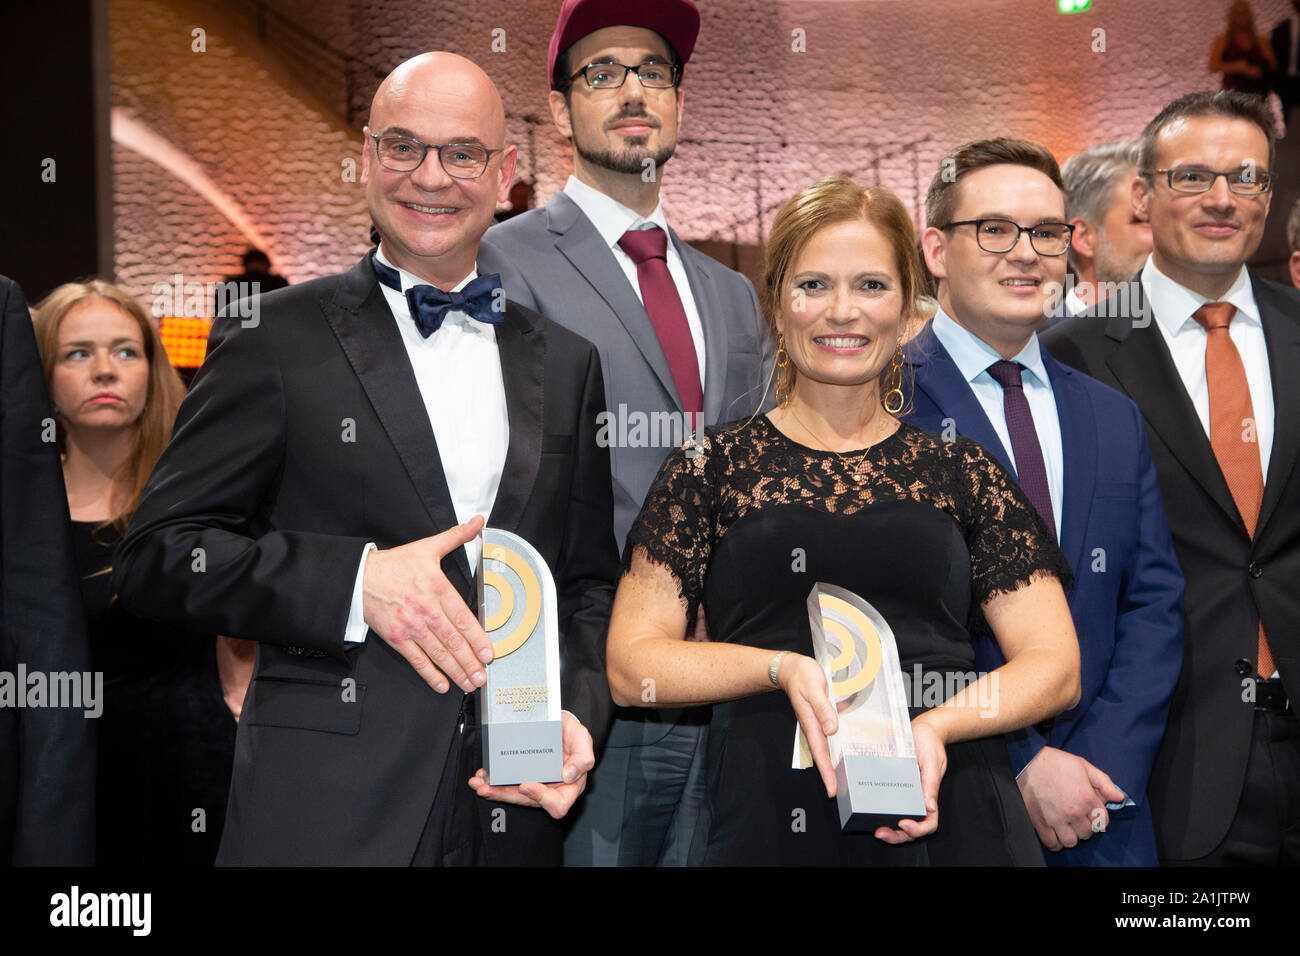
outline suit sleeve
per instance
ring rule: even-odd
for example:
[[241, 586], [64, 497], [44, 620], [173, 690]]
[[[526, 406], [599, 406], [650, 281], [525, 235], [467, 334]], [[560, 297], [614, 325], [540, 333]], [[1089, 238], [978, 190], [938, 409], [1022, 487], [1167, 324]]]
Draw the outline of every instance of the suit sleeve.
[[154, 468], [115, 560], [114, 586], [125, 608], [138, 616], [186, 624], [194, 629], [279, 645], [298, 645], [345, 660], [344, 634], [358, 563], [368, 540], [272, 527], [267, 516], [273, 512], [285, 450], [286, 405], [271, 321], [246, 329], [234, 317], [216, 320], [210, 339], [208, 356], [179, 412], [171, 441]]
[[1182, 667], [1184, 626], [1184, 580], [1168, 529], [1156, 472], [1137, 407], [1131, 406], [1131, 431], [1139, 445], [1139, 539], [1134, 555], [1124, 570], [1116, 616], [1114, 649], [1102, 690], [1065, 743], [1068, 750], [1083, 757], [1105, 772], [1138, 804], [1144, 799], [1151, 768], [1165, 731], [1170, 701]]
[[[3, 594], [0, 669], [14, 676], [21, 663], [28, 673], [90, 673], [91, 662], [72, 550], [67, 500], [56, 444], [49, 441], [51, 407], [26, 301], [17, 284], [0, 277], [0, 298], [3, 302], [3, 328], [0, 332], [0, 450], [0, 532], [3, 536], [0, 575]], [[84, 866], [93, 862], [96, 753], [92, 728], [84, 707], [0, 707], [0, 861], [18, 865]]]
[[613, 704], [606, 677], [606, 639], [619, 567], [613, 527], [613, 499], [609, 452], [597, 443], [597, 423], [606, 408], [602, 371], [596, 349], [590, 349], [582, 400], [575, 432], [575, 463], [568, 504], [566, 525], [556, 579], [563, 644], [562, 702], [591, 732], [597, 755], [602, 750], [613, 716]]

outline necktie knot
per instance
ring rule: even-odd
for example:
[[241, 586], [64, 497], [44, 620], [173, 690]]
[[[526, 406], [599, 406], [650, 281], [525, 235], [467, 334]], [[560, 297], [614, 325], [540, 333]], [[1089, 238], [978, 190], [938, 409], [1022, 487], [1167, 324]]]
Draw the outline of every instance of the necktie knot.
[[1004, 390], [1010, 388], [1023, 389], [1023, 384], [1021, 376], [1021, 372], [1024, 366], [1018, 363], [1005, 360], [1001, 360], [989, 366], [987, 370], [994, 379]]
[[1226, 302], [1205, 303], [1196, 310], [1193, 317], [1208, 332], [1229, 328], [1237, 310], [1235, 306]]
[[636, 265], [640, 266], [643, 262], [653, 259], [666, 259], [667, 235], [660, 227], [655, 226], [645, 229], [627, 230], [617, 243]]

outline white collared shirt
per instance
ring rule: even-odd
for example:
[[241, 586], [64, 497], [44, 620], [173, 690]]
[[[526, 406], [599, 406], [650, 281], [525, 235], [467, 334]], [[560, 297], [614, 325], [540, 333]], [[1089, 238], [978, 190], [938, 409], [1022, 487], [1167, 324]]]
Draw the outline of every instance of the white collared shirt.
[[658, 226], [667, 235], [667, 265], [686, 315], [698, 361], [701, 387], [705, 385], [706, 356], [703, 326], [682, 260], [672, 241], [660, 201], [649, 217], [644, 217], [605, 194], [570, 175], [563, 190], [590, 221], [610, 249], [639, 299], [644, 303], [635, 262], [617, 243], [629, 229], [642, 229]]
[[[1015, 459], [1004, 411], [1004, 390], [986, 369], [1003, 358], [996, 350], [958, 323], [939, 308], [932, 322], [933, 333], [947, 351], [977, 399], [997, 434], [1009, 461], [1015, 466]], [[1024, 366], [1021, 376], [1024, 391], [1033, 419], [1046, 470], [1055, 526], [1059, 537], [1062, 525], [1063, 481], [1063, 445], [1058, 413], [1050, 380], [1045, 368], [1036, 333], [1012, 360]], [[966, 435], [970, 432], [958, 423], [957, 430]]]
[[1141, 275], [1145, 296], [1154, 314], [1155, 324], [1160, 331], [1206, 435], [1210, 435], [1209, 395], [1205, 364], [1205, 352], [1208, 334], [1193, 316], [1200, 306], [1211, 301], [1229, 302], [1238, 309], [1229, 327], [1229, 335], [1242, 359], [1253, 409], [1262, 473], [1267, 478], [1274, 430], [1275, 414], [1267, 349], [1260, 314], [1244, 265], [1227, 293], [1220, 300], [1211, 300], [1178, 284], [1160, 271], [1149, 256]]
[[[376, 251], [376, 259], [399, 273], [402, 291], [379, 284], [399, 330], [438, 446], [439, 455], [458, 523], [466, 523], [476, 514], [488, 519], [498, 491], [509, 443], [509, 427], [503, 379], [494, 326], [477, 321], [460, 311], [448, 311], [440, 328], [426, 339], [411, 318], [405, 292], [414, 285], [429, 283], [394, 266], [385, 257], [381, 248]], [[345, 639], [354, 642], [364, 641], [366, 631], [361, 598], [365, 558], [375, 546], [370, 543], [363, 554], [356, 579]], [[481, 545], [478, 538], [464, 545], [471, 570], [477, 567]], [[479, 275], [474, 271], [449, 291], [459, 291]]]

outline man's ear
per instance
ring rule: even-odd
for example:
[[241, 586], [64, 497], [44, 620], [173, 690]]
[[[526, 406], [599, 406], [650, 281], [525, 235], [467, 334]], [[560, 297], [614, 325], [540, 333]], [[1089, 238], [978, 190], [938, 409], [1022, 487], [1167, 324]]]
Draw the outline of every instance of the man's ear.
[[1081, 256], [1090, 260], [1095, 259], [1097, 242], [1097, 234], [1086, 220], [1080, 217], [1076, 217], [1070, 220], [1070, 224], [1074, 227], [1071, 237], [1071, 246], [1076, 256]]
[[922, 232], [921, 241], [922, 252], [926, 267], [934, 278], [939, 279], [946, 278], [946, 238], [941, 230], [934, 227], [929, 227]]
[[1292, 253], [1289, 264], [1292, 285], [1300, 290], [1300, 250]]
[[371, 151], [369, 147], [372, 141], [370, 137], [370, 128], [367, 126], [363, 128], [362, 151], [362, 163], [360, 180], [362, 184], [368, 183], [370, 156]]
[[564, 92], [552, 90], [549, 95], [549, 104], [555, 124], [562, 137], [567, 140], [572, 138], [572, 121], [568, 101]]
[[1148, 209], [1149, 191], [1147, 180], [1143, 176], [1139, 175], [1134, 178], [1132, 185], [1131, 202], [1135, 215], [1141, 221], [1150, 222]]
[[679, 86], [676, 91], [677, 107], [677, 121], [678, 137], [680, 140], [684, 109], [684, 91]]
[[507, 145], [502, 153], [501, 172], [499, 183], [497, 202], [501, 204], [509, 201], [509, 193], [513, 185], [517, 164], [517, 147], [513, 145]]

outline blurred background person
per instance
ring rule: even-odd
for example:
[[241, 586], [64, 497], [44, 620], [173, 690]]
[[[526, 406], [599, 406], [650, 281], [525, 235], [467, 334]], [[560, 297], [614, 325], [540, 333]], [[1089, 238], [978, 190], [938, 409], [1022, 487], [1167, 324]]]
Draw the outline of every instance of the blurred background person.
[[1256, 30], [1254, 14], [1247, 0], [1235, 0], [1229, 7], [1226, 32], [1215, 39], [1210, 60], [1210, 71], [1223, 74], [1222, 89], [1265, 95], [1270, 91], [1277, 66], [1269, 39], [1262, 36]]
[[93, 667], [104, 674], [104, 708], [98, 722], [97, 861], [100, 865], [212, 865], [221, 834], [233, 757], [236, 721], [251, 671], [253, 644], [179, 630], [128, 615], [114, 600], [109, 572], [116, 547], [136, 506], [149, 473], [168, 440], [184, 390], [144, 309], [130, 296], [107, 282], [95, 280], [56, 287], [38, 307], [34, 327], [54, 411]]
[[1113, 292], [1116, 285], [1132, 280], [1138, 273], [1150, 252], [1152, 243], [1150, 225], [1137, 219], [1131, 200], [1132, 184], [1137, 172], [1138, 141], [1132, 140], [1094, 146], [1068, 159], [1060, 169], [1067, 193], [1069, 222], [1073, 227], [1069, 251], [1069, 265], [1075, 277], [1075, 285], [1067, 294], [1057, 318], [1079, 314]]
[[[250, 247], [241, 257], [243, 269], [241, 273], [227, 276], [223, 282], [237, 284], [240, 288], [240, 294], [235, 298], [242, 298], [249, 295], [269, 292], [288, 286], [290, 282], [282, 276], [271, 271], [271, 265], [268, 255], [257, 247]], [[252, 283], [258, 283], [254, 294]]]
[[[0, 419], [0, 671], [16, 682], [20, 665], [29, 673], [88, 673], [92, 668], [76, 580], [63, 483], [57, 454], [46, 438], [50, 403], [26, 298], [16, 282], [0, 275], [0, 390], [4, 407]], [[0, 705], [0, 865], [86, 866], [93, 862], [95, 817], [94, 794], [95, 755], [93, 707], [13, 707]]]
[[[768, 246], [764, 297], [768, 334], [776, 340], [776, 409], [706, 431], [700, 450], [676, 450], [663, 466], [631, 531], [609, 632], [607, 673], [618, 704], [646, 706], [642, 682], [654, 681], [653, 707], [713, 704], [707, 763], [708, 795], [694, 835], [689, 863], [717, 865], [1043, 865], [1036, 838], [1000, 735], [1058, 713], [1079, 700], [1079, 650], [1061, 584], [1071, 573], [1049, 530], [1011, 476], [982, 447], [962, 437], [950, 442], [897, 420], [905, 405], [901, 327], [914, 311], [920, 283], [911, 216], [893, 193], [829, 177], [796, 194], [777, 214]], [[913, 681], [911, 722], [928, 816], [858, 834], [841, 830], [827, 739], [839, 731], [838, 714], [812, 649], [806, 598], [818, 581], [844, 587], [870, 602], [892, 625], [903, 673], [922, 668], [928, 679]], [[1008, 663], [940, 705], [923, 711], [915, 690], [932, 676], [974, 673], [973, 631], [993, 633]], [[790, 769], [795, 724], [803, 729], [819, 773]], [[713, 640], [686, 640], [700, 605]], [[996, 688], [997, 706], [981, 710], [973, 701]], [[791, 807], [806, 810], [805, 828], [791, 827]]]
[[1280, 99], [1284, 122], [1290, 127], [1292, 110], [1300, 101], [1300, 0], [1291, 0], [1292, 8], [1290, 15], [1275, 27], [1271, 36], [1271, 46], [1276, 66], [1274, 78], [1274, 88]]

